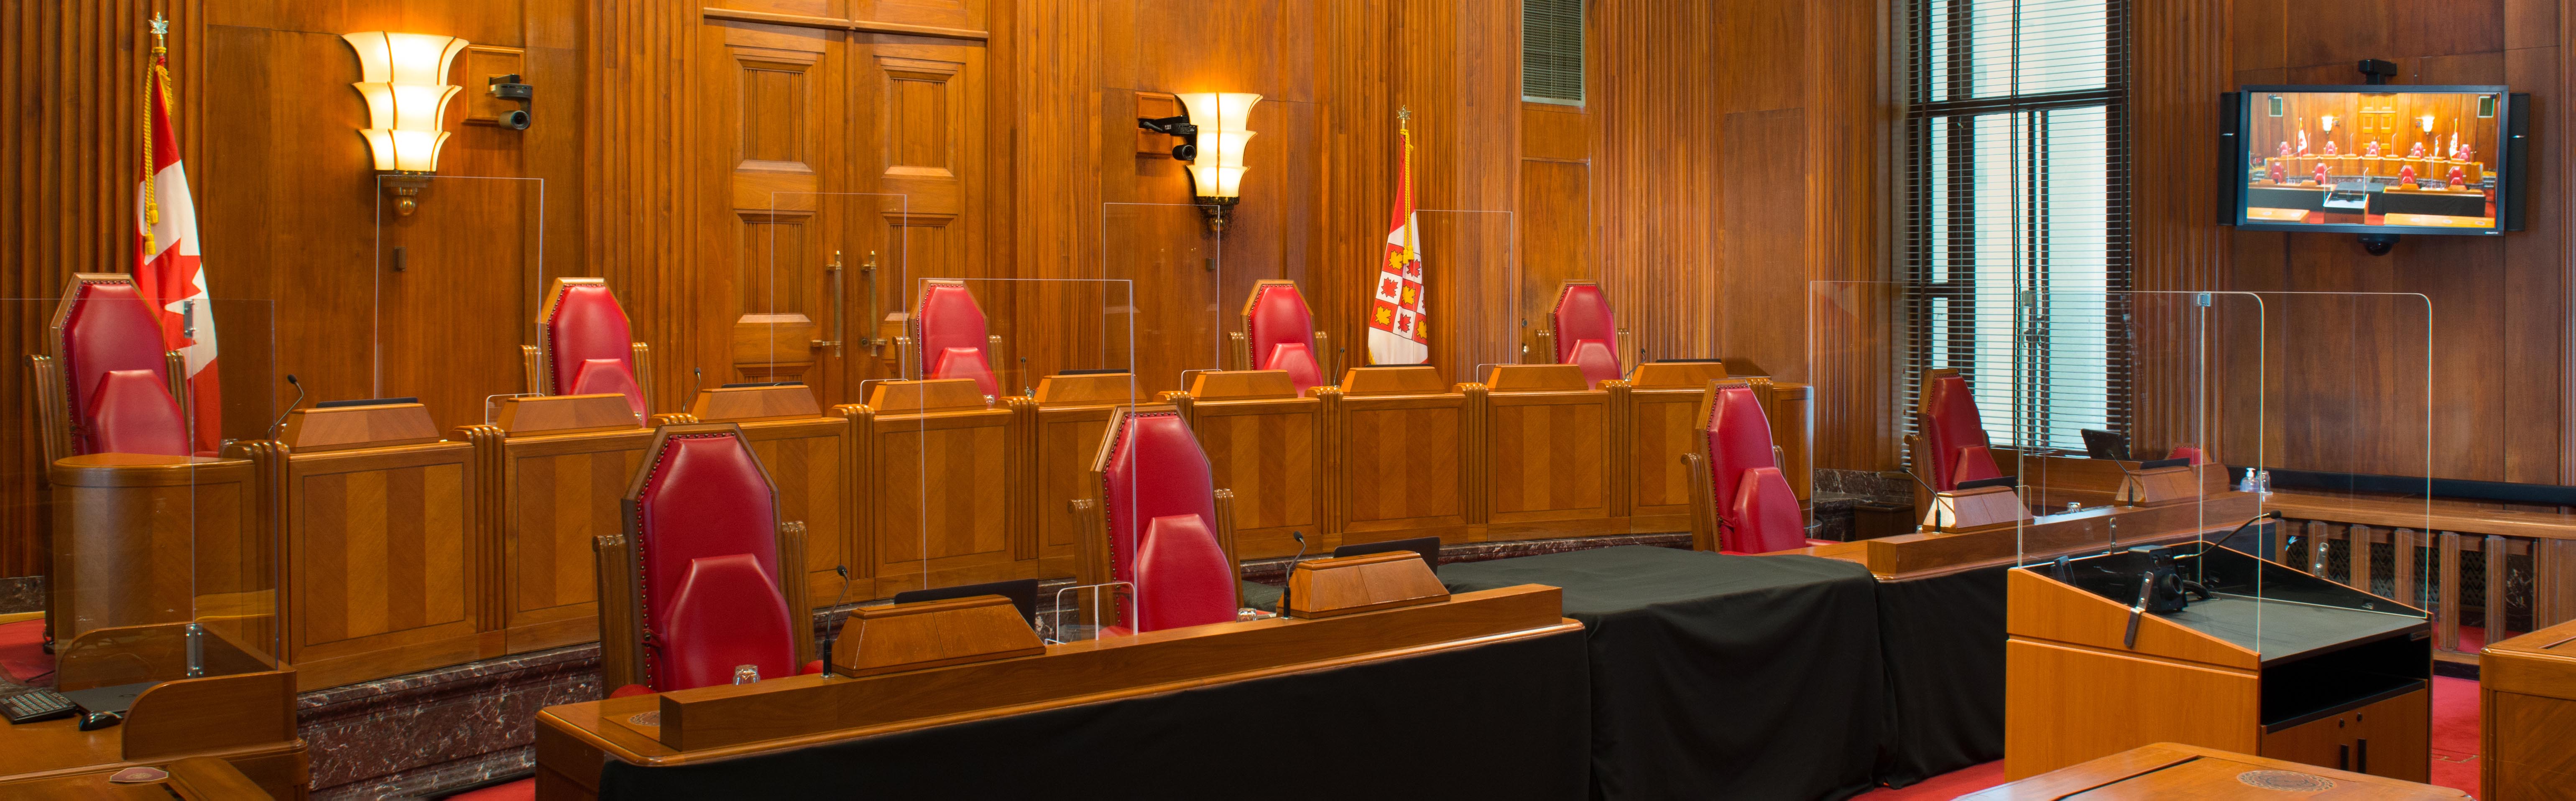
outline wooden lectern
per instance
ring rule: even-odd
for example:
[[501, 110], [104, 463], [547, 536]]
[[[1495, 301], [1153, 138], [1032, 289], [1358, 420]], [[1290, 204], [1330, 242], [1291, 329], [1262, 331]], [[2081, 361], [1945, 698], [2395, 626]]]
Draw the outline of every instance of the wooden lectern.
[[2423, 611], [2222, 547], [2188, 544], [2168, 549], [2176, 575], [2197, 577], [2213, 594], [2173, 612], [2133, 614], [2133, 605], [2152, 563], [2140, 549], [2009, 570], [2006, 663], [2006, 773], [2025, 778], [2146, 744], [2173, 741], [2410, 781], [2428, 778], [2430, 723], [2430, 624]]

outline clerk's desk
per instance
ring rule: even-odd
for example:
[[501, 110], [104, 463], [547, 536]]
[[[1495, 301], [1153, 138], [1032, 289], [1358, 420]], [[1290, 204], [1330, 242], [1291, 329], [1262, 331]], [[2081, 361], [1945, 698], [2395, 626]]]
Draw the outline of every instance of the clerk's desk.
[[2482, 788], [2486, 797], [2498, 801], [2576, 797], [2576, 620], [2487, 645], [2480, 658]]
[[[1045, 645], [1042, 653], [848, 678], [809, 675], [549, 707], [540, 713], [537, 740], [539, 798], [595, 798], [608, 760], [645, 768], [688, 765], [980, 720], [1324, 669], [1356, 666], [1581, 631], [1581, 623], [1561, 617], [1560, 589], [1525, 585], [1453, 596], [1444, 601], [1314, 619], [1283, 618], [1214, 624], [1101, 640]], [[835, 664], [851, 663], [851, 637], [835, 645]], [[1352, 704], [1401, 705], [1406, 699], [1353, 699]]]
[[[86, 793], [82, 778], [138, 766], [166, 767], [198, 756], [222, 761], [267, 795], [242, 796], [224, 788], [238, 785], [209, 778], [196, 797], [182, 793], [180, 798], [305, 798], [310, 778], [306, 745], [296, 734], [293, 707], [295, 673], [291, 669], [169, 680], [146, 691], [133, 701], [124, 723], [93, 731], [78, 731], [76, 717], [14, 725], [0, 724], [0, 798], [118, 798], [114, 793]], [[172, 769], [174, 776], [202, 776], [209, 771]], [[167, 793], [134, 797], [168, 799]], [[135, 651], [148, 656], [152, 648]]]
[[125, 769], [103, 769], [80, 774], [0, 781], [0, 797], [38, 801], [61, 799], [65, 801], [105, 799], [140, 801], [267, 801], [275, 798], [223, 760], [209, 757], [193, 757], [150, 766], [165, 771], [165, 775], [157, 780], [128, 783], [111, 782], [111, 778]]
[[2223, 490], [2198, 499], [2143, 506], [2106, 506], [2032, 518], [2017, 525], [2004, 523], [1955, 532], [1922, 531], [1912, 534], [1810, 547], [1798, 552], [1864, 564], [1882, 581], [1917, 579], [1997, 566], [2046, 561], [2062, 555], [2096, 553], [2115, 547], [2170, 544], [2202, 536], [2223, 537], [2260, 510], [2257, 494]]

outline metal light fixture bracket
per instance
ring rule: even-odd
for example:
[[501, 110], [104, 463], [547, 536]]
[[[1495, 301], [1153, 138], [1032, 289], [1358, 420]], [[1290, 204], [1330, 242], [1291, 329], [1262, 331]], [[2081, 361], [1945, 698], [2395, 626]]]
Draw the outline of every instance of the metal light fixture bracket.
[[390, 171], [379, 174], [379, 181], [386, 193], [395, 197], [395, 209], [399, 215], [409, 216], [416, 210], [418, 193], [429, 184], [432, 174], [427, 172]]

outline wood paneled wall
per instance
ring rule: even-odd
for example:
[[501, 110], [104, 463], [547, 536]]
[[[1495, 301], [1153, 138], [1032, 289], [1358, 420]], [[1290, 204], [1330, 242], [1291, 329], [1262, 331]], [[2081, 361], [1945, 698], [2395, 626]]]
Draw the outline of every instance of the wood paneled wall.
[[[157, 4], [143, 0], [99, 0], [79, 3], [13, 3], [0, 13], [0, 108], [10, 109], [11, 123], [0, 127], [0, 294], [0, 342], [6, 342], [9, 362], [0, 374], [0, 489], [0, 575], [22, 575], [43, 559], [40, 444], [36, 436], [25, 355], [42, 351], [38, 336], [53, 312], [51, 302], [72, 272], [127, 271], [133, 261], [134, 188], [140, 174], [141, 91], [152, 45], [146, 26]], [[170, 40], [172, 67], [186, 118], [203, 112], [204, 24], [196, 1], [166, 3], [174, 19]], [[204, 144], [203, 131], [182, 127], [182, 156], [195, 166]]]
[[[870, 315], [907, 308], [914, 278], [1085, 279], [978, 284], [1013, 392], [1058, 369], [1135, 365], [1141, 396], [1182, 386], [1181, 370], [1215, 367], [1252, 282], [1298, 279], [1346, 366], [1365, 363], [1364, 302], [1384, 246], [1401, 108], [1412, 112], [1417, 201], [1424, 213], [1435, 364], [1462, 381], [1481, 363], [1516, 360], [1563, 278], [1599, 279], [1647, 358], [1750, 358], [1786, 380], [1819, 381], [1819, 431], [1841, 432], [1819, 447], [1822, 466], [1869, 466], [1893, 458], [1880, 426], [1887, 366], [1866, 358], [1807, 371], [1806, 281], [1881, 275], [1880, 76], [1878, 3], [1710, 4], [1686, 0], [1599, 0], [1591, 4], [1589, 103], [1576, 109], [1521, 102], [1517, 5], [1450, 0], [734, 0], [583, 3], [576, 0], [413, 0], [370, 4], [181, 0], [170, 4], [189, 160], [215, 295], [259, 304], [261, 320], [223, 319], [228, 435], [257, 436], [294, 395], [279, 379], [296, 373], [313, 400], [417, 394], [447, 428], [481, 421], [485, 396], [521, 391], [517, 358], [544, 283], [555, 276], [605, 276], [653, 351], [657, 412], [678, 409], [696, 386], [774, 376], [805, 379], [832, 401], [857, 401], [859, 382], [892, 369], [859, 341], [879, 333]], [[15, 7], [0, 24], [12, 108], [41, 108], [0, 130], [12, 176], [0, 204], [13, 294], [47, 299], [70, 271], [124, 267], [146, 3], [109, 1]], [[449, 34], [500, 50], [465, 55], [456, 78], [471, 99], [504, 62], [536, 86], [535, 127], [523, 132], [460, 122], [417, 215], [390, 216], [355, 131], [364, 113], [343, 33], [376, 29]], [[1135, 150], [1139, 93], [1259, 91], [1244, 197], [1222, 237], [1206, 231], [1181, 163]], [[0, 575], [43, 570], [23, 368], [0, 370], [0, 414], [10, 417]], [[0, 353], [30, 353], [49, 302], [7, 311]], [[845, 355], [810, 346], [840, 316]], [[909, 195], [894, 208], [851, 200], [871, 191]], [[878, 253], [878, 305], [857, 268]], [[930, 26], [930, 36], [890, 32], [875, 23]]]
[[1601, 278], [1625, 324], [1637, 330], [1644, 359], [1705, 357], [1750, 360], [1784, 381], [1816, 383], [1815, 455], [1820, 468], [1892, 469], [1898, 450], [1888, 412], [1894, 401], [1892, 351], [1861, 350], [1809, 365], [1810, 336], [1843, 341], [1884, 341], [1869, 331], [1809, 331], [1810, 282], [1885, 280], [1884, 126], [1892, 117], [1879, 52], [1885, 11], [1875, 2], [1737, 3], [1601, 0], [1593, 4], [1593, 224]]
[[[2243, 397], [2223, 410], [2229, 461], [2251, 461], [2258, 445], [2264, 462], [2279, 467], [2405, 475], [2425, 474], [2425, 365], [2431, 366], [2430, 474], [2443, 478], [2544, 483], [2568, 482], [2576, 447], [2569, 434], [2571, 393], [2568, 216], [2567, 8], [2563, 0], [2468, 0], [2461, 2], [2340, 4], [2298, 0], [2148, 2], [2140, 17], [2142, 62], [2184, 68], [2168, 77], [2143, 69], [2141, 88], [2157, 90], [2140, 112], [2182, 124], [2189, 136], [2141, 138], [2140, 186], [2173, 190], [2167, 206], [2142, 208], [2170, 221], [2155, 228], [2141, 220], [2142, 276], [2168, 282], [2237, 291], [2417, 293], [2424, 299], [2327, 301], [2291, 298], [2275, 301], [2262, 381], [2268, 417], [2257, 427]], [[2203, 223], [2209, 216], [2182, 208], [2213, 193], [2197, 187], [2216, 129], [2203, 97], [2244, 84], [2360, 84], [2354, 63], [2370, 57], [2398, 62], [2397, 84], [2505, 84], [2534, 96], [2528, 230], [2488, 238], [2408, 236], [2387, 256], [2371, 257], [2348, 235], [2236, 231]], [[2225, 373], [2231, 389], [2257, 379], [2249, 353], [2236, 353]], [[2211, 76], [2197, 65], [2224, 64]], [[2423, 335], [2429, 306], [2430, 342]]]

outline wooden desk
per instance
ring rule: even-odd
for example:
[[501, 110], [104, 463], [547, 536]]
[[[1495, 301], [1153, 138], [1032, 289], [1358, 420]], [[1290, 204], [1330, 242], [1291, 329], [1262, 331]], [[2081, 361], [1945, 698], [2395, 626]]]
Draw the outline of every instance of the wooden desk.
[[647, 767], [690, 764], [947, 725], [1453, 650], [1581, 630], [1580, 624], [1559, 617], [1561, 595], [1555, 587], [1525, 586], [1458, 595], [1447, 602], [1313, 620], [1279, 619], [1206, 625], [1105, 640], [1049, 645], [1044, 654], [855, 678], [798, 677], [549, 707], [538, 715], [539, 795], [551, 799], [594, 797], [606, 759]]
[[76, 775], [0, 781], [0, 797], [37, 800], [168, 801], [265, 801], [276, 798], [221, 758], [193, 757], [153, 766], [167, 772], [167, 776], [159, 781], [125, 784], [110, 782], [110, 778], [125, 768], [100, 770]]
[[2482, 787], [2486, 798], [2495, 800], [2566, 798], [2576, 789], [2576, 621], [2491, 644], [2481, 654], [2481, 737]]
[[[293, 707], [294, 670], [170, 680], [136, 698], [124, 723], [95, 731], [79, 732], [76, 717], [0, 727], [0, 797], [43, 797], [37, 793], [65, 792], [64, 798], [119, 798], [112, 794], [81, 794], [88, 778], [135, 766], [163, 766], [201, 756], [222, 761], [268, 795], [283, 799], [304, 799], [310, 779], [306, 746], [295, 734]], [[238, 784], [224, 784], [202, 769], [191, 769], [190, 779], [204, 778], [206, 798], [235, 798]]]
[[[2459, 790], [2178, 743], [2162, 742], [2103, 757], [1960, 797], [1958, 801], [2053, 801], [2079, 797], [2088, 801], [2121, 801], [2175, 798], [2204, 799], [2210, 801], [2270, 801], [2290, 797], [2358, 801], [2430, 801], [2469, 798]], [[2293, 789], [2289, 792], [2254, 785], [2258, 782]]]
[[1031, 397], [1003, 399], [1014, 416], [1013, 451], [1024, 453], [1010, 487], [1012, 539], [1015, 559], [1036, 560], [1038, 577], [1074, 576], [1080, 533], [1066, 510], [1070, 502], [1097, 493], [1082, 485], [1112, 410], [1152, 401], [1138, 396], [1131, 372], [1045, 376]]
[[1476, 410], [1482, 442], [1472, 446], [1488, 459], [1481, 471], [1485, 540], [1503, 540], [1627, 533], [1628, 516], [1613, 513], [1614, 499], [1625, 486], [1619, 469], [1620, 444], [1628, 439], [1624, 406], [1629, 391], [1624, 381], [1603, 381], [1601, 389], [1592, 389], [1579, 366], [1568, 364], [1515, 364], [1491, 366]]
[[2143, 507], [2105, 507], [2034, 519], [2018, 526], [2005, 525], [1958, 533], [1921, 533], [1808, 547], [1802, 553], [1866, 564], [1881, 581], [1921, 578], [2001, 565], [2041, 562], [2072, 554], [2097, 553], [2116, 543], [2121, 546], [2170, 544], [2203, 535], [2222, 536], [2258, 511], [2259, 498], [2251, 493], [2229, 492], [2211, 496], [2206, 503]]
[[1487, 388], [1476, 383], [1450, 385], [1434, 367], [1357, 367], [1346, 371], [1338, 395], [1322, 395], [1332, 438], [1325, 456], [1332, 484], [1327, 503], [1332, 527], [1346, 544], [1435, 535], [1450, 543], [1479, 540], [1488, 462], [1481, 413]]
[[[805, 598], [816, 605], [829, 605], [841, 590], [841, 578], [834, 568], [848, 565], [854, 578], [865, 576], [858, 520], [861, 503], [854, 460], [858, 457], [856, 417], [860, 406], [847, 404], [821, 409], [812, 390], [800, 385], [706, 389], [693, 402], [687, 415], [657, 415], [655, 425], [734, 422], [777, 486], [778, 520], [805, 524]], [[852, 581], [852, 592], [873, 589], [865, 581]], [[609, 494], [623, 494], [623, 478]], [[613, 501], [604, 504], [611, 515], [618, 514]], [[624, 475], [631, 480], [634, 465]]]
[[912, 589], [1035, 577], [1036, 561], [1017, 559], [1009, 498], [1014, 476], [1026, 474], [1016, 461], [1028, 458], [1027, 448], [1012, 448], [1015, 413], [1008, 408], [993, 408], [972, 379], [917, 380], [873, 384], [869, 404], [852, 409], [859, 442], [855, 465], [862, 504], [860, 538], [870, 556], [851, 566], [854, 577], [873, 579], [873, 592], [852, 597], [884, 597]]
[[[1681, 456], [1691, 452], [1702, 421], [1693, 419], [1708, 382], [1731, 377], [1721, 362], [1706, 362], [1651, 362], [1638, 365], [1626, 381], [1625, 426], [1629, 434], [1625, 468], [1625, 502], [1632, 532], [1662, 532], [1688, 530], [1691, 478], [1681, 463]], [[1809, 424], [1812, 414], [1812, 386], [1775, 382], [1769, 423], [1775, 444], [1781, 449], [1784, 476], [1801, 502], [1811, 499], [1812, 479]]]
[[2074, 560], [2061, 581], [2051, 565], [2008, 570], [2005, 769], [2011, 778], [2029, 777], [2139, 745], [2171, 740], [2418, 782], [2429, 773], [2430, 699], [2429, 625], [2418, 610], [2218, 547], [2200, 554], [2175, 558], [2177, 572], [2200, 576], [2216, 595], [2177, 613], [2141, 615], [2133, 643], [2126, 634], [2131, 607], [2104, 594], [2133, 594], [2136, 581], [2118, 555]]
[[252, 501], [258, 496], [251, 463], [245, 460], [109, 453], [64, 457], [48, 470], [53, 516], [50, 629], [57, 642], [68, 642], [96, 629], [188, 621], [196, 604], [191, 591], [199, 571], [236, 576], [267, 564], [226, 566], [217, 556], [239, 559], [235, 551], [245, 543], [259, 544], [265, 555], [265, 538], [253, 536]]
[[[1310, 553], [1326, 553], [1341, 544], [1339, 533], [1325, 527], [1325, 491], [1332, 481], [1326, 467], [1326, 397], [1339, 400], [1339, 387], [1317, 386], [1306, 396], [1299, 396], [1283, 371], [1212, 371], [1196, 373], [1189, 391], [1163, 393], [1161, 401], [1174, 405], [1188, 420], [1210, 461], [1213, 486], [1234, 491], [1236, 553], [1239, 560], [1290, 556], [1300, 549], [1290, 533], [1303, 533]], [[1056, 519], [1069, 519], [1059, 511]]]

